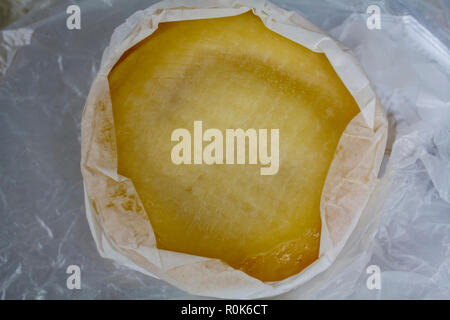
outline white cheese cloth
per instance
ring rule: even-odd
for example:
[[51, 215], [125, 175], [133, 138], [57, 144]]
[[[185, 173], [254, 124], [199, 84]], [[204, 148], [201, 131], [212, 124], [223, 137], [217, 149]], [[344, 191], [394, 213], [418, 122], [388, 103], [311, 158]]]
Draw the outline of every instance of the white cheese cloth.
[[[139, 271], [162, 279], [182, 289], [194, 294], [214, 297], [248, 299], [274, 296], [288, 291], [305, 283], [329, 267], [342, 249], [354, 229], [376, 183], [379, 169], [384, 154], [387, 136], [387, 120], [379, 101], [368, 79], [353, 56], [339, 43], [296, 13], [284, 10], [268, 2], [247, 0], [183, 1], [170, 0], [157, 3], [145, 10], [136, 12], [126, 22], [115, 29], [109, 46], [104, 52], [100, 69], [93, 83], [84, 109], [82, 123], [82, 167], [88, 221], [100, 254]], [[118, 209], [123, 201], [135, 200], [136, 208], [143, 208], [131, 181], [117, 173], [117, 157], [111, 101], [107, 77], [113, 66], [125, 51], [155, 31], [161, 22], [223, 17], [241, 14], [250, 10], [259, 17], [269, 29], [316, 52], [323, 52], [356, 101], [361, 111], [348, 125], [341, 138], [325, 182], [320, 205], [322, 224], [319, 259], [298, 274], [278, 282], [263, 282], [231, 267], [219, 260], [157, 249], [153, 231], [144, 209], [132, 213]], [[118, 205], [107, 207], [106, 202]]]

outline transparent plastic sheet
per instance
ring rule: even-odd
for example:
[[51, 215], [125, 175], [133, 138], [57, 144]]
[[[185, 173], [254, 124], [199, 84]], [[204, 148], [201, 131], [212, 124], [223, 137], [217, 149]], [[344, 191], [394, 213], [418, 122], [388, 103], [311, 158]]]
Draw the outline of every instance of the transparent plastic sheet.
[[[149, 6], [149, 1], [78, 1], [82, 11], [82, 31], [68, 31], [65, 26], [65, 10], [70, 3], [60, 1], [55, 5], [33, 13], [8, 28], [9, 34], [23, 28], [31, 32], [31, 41], [5, 41], [5, 31], [0, 31], [0, 60], [6, 70], [0, 78], [0, 260], [0, 298], [52, 299], [69, 298], [185, 298], [190, 296], [161, 281], [117, 265], [99, 256], [89, 230], [84, 211], [82, 180], [79, 167], [81, 111], [92, 80], [98, 69], [102, 53], [114, 28], [135, 11]], [[450, 140], [450, 54], [444, 43], [448, 40], [448, 7], [437, 0], [433, 5], [412, 1], [398, 1], [395, 7], [382, 3], [382, 30], [367, 30], [365, 10], [370, 3], [363, 3], [356, 7], [349, 7], [344, 1], [327, 3], [283, 1], [272, 1], [283, 7], [296, 10], [352, 49], [375, 86], [389, 117], [391, 128], [384, 172], [366, 210], [376, 210], [376, 215], [363, 214], [355, 232], [332, 267], [301, 287], [280, 297], [292, 299], [305, 298], [450, 298], [450, 211], [449, 187]], [[66, 268], [72, 264], [81, 266], [81, 290], [68, 290], [66, 286]], [[382, 290], [368, 290], [366, 267], [373, 264], [381, 267]], [[430, 17], [421, 20], [419, 13]]]

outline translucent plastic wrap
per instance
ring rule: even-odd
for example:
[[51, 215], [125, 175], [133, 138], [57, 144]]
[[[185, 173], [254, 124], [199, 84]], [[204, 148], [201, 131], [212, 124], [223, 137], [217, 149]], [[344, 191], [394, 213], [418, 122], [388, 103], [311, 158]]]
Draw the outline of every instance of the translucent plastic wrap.
[[[92, 81], [99, 68], [102, 53], [109, 42], [112, 30], [135, 11], [149, 6], [148, 1], [86, 1], [79, 3], [82, 10], [81, 30], [67, 30], [65, 10], [70, 3], [61, 2], [57, 5], [35, 13], [0, 32], [0, 220], [0, 298], [50, 299], [73, 298], [186, 298], [190, 296], [161, 281], [117, 265], [99, 256], [86, 221], [80, 167], [80, 125], [82, 108]], [[401, 10], [395, 7], [382, 7], [381, 30], [369, 30], [366, 25], [368, 3], [349, 8], [335, 1], [326, 5], [314, 2], [274, 1], [278, 5], [299, 12], [352, 49], [374, 85], [389, 118], [390, 128], [385, 166], [375, 191], [353, 234], [333, 265], [328, 269], [297, 289], [279, 297], [292, 299], [305, 298], [450, 298], [450, 53], [446, 46], [449, 29], [448, 20], [442, 19], [442, 12], [449, 8], [406, 2]], [[78, 265], [81, 269], [81, 290], [69, 290], [66, 286], [68, 265]], [[377, 265], [381, 271], [381, 290], [369, 290], [366, 285], [368, 265]], [[435, 18], [419, 22], [413, 16], [418, 12], [426, 12]]]

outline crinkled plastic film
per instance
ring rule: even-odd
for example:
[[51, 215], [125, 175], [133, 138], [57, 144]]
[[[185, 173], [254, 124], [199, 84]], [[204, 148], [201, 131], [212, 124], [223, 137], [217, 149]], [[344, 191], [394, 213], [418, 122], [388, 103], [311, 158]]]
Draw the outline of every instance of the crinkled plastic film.
[[[84, 215], [82, 179], [79, 171], [81, 110], [93, 79], [99, 69], [102, 52], [109, 42], [109, 34], [124, 19], [145, 5], [130, 1], [126, 6], [110, 2], [81, 2], [84, 14], [83, 31], [77, 33], [64, 30], [66, 4], [45, 11], [50, 18], [38, 19], [38, 15], [25, 19], [3, 31], [0, 46], [2, 74], [0, 81], [0, 138], [2, 142], [0, 181], [1, 208], [0, 247], [0, 297], [5, 298], [159, 298], [186, 297], [184, 293], [161, 281], [120, 266], [99, 257]], [[302, 5], [289, 2], [274, 1], [284, 7], [297, 10], [351, 49], [374, 85], [389, 119], [388, 147], [380, 179], [354, 231], [335, 261], [328, 269], [289, 293], [278, 297], [285, 298], [449, 298], [449, 219], [450, 205], [448, 201], [449, 127], [449, 51], [433, 34], [439, 35], [449, 27], [443, 24], [431, 33], [422, 25], [433, 26], [443, 21], [436, 18], [432, 23], [417, 20], [407, 14], [414, 14], [419, 6], [410, 5], [410, 11], [398, 13], [395, 7], [382, 7], [382, 29], [367, 30], [365, 7], [359, 9], [360, 14], [350, 14], [355, 10], [331, 3], [325, 7], [310, 1]], [[71, 263], [81, 266], [83, 291], [72, 291], [65, 289], [66, 269]], [[368, 290], [366, 267], [373, 263], [381, 268], [382, 290]], [[445, 11], [430, 5], [426, 11], [438, 15]], [[13, 42], [4, 39], [15, 32], [21, 33]], [[99, 22], [95, 19], [100, 15], [106, 18]], [[322, 19], [325, 11], [330, 18]]]

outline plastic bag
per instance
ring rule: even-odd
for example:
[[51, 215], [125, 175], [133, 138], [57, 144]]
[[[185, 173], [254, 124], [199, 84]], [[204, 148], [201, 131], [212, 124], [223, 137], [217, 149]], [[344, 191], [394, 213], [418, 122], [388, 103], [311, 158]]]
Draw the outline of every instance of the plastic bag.
[[[48, 299], [53, 298], [181, 298], [192, 297], [161, 281], [117, 265], [98, 256], [84, 213], [82, 179], [79, 171], [81, 111], [92, 81], [99, 67], [102, 53], [108, 43], [112, 30], [134, 12], [150, 5], [147, 1], [111, 1], [79, 1], [82, 12], [82, 30], [67, 30], [65, 9], [73, 3], [60, 1], [55, 5], [31, 14], [7, 29], [12, 30], [23, 28], [33, 30], [30, 43], [14, 47], [15, 52], [0, 82], [0, 222], [0, 298]], [[442, 2], [425, 3], [410, 1], [387, 2], [382, 8], [381, 30], [367, 30], [366, 23], [368, 2], [357, 5], [332, 1], [326, 3], [314, 1], [274, 1], [274, 3], [299, 12], [352, 49], [375, 87], [390, 120], [389, 148], [385, 161], [386, 167], [370, 205], [380, 218], [376, 221], [360, 220], [366, 231], [359, 237], [352, 237], [331, 268], [300, 288], [278, 298], [307, 298], [448, 298], [450, 290], [450, 214], [448, 170], [449, 156], [449, 52], [445, 45], [449, 29], [442, 17], [448, 10]], [[78, 265], [81, 269], [81, 290], [69, 290], [66, 286], [68, 265]], [[381, 290], [368, 290], [368, 265], [378, 265], [381, 271]], [[0, 52], [2, 59], [6, 57], [2, 50], [10, 50], [1, 39]]]

